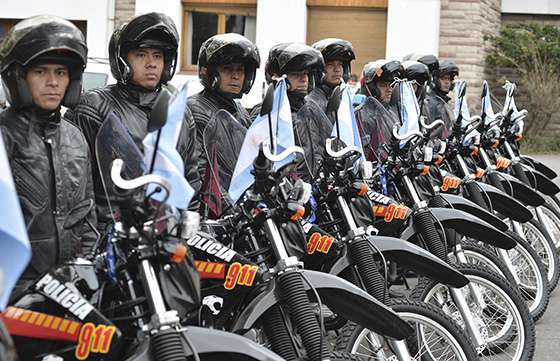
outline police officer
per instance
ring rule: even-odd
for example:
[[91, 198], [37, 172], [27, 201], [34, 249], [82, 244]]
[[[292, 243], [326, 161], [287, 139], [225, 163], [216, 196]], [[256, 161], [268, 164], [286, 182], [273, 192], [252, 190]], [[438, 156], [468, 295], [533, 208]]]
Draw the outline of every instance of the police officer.
[[260, 56], [256, 45], [242, 35], [234, 33], [214, 35], [204, 42], [200, 48], [198, 60], [198, 72], [200, 81], [204, 87], [203, 91], [193, 96], [189, 97], [187, 102], [192, 112], [196, 123], [198, 135], [201, 141], [204, 129], [213, 116], [218, 110], [223, 109], [229, 112], [245, 127], [250, 127], [250, 122], [249, 114], [241, 105], [238, 99], [249, 92], [255, 80], [256, 69], [260, 66]]
[[307, 100], [315, 101], [325, 112], [328, 100], [334, 88], [343, 82], [348, 82], [351, 70], [351, 61], [355, 59], [354, 51], [351, 42], [342, 39], [328, 38], [314, 43], [312, 47], [321, 52], [325, 65], [325, 71], [318, 84], [308, 95]]
[[449, 104], [451, 99], [448, 95], [449, 92], [453, 90], [455, 77], [459, 75], [459, 69], [455, 63], [449, 60], [440, 60], [438, 68], [432, 74], [433, 77], [434, 87], [426, 99], [426, 107], [428, 118], [432, 121], [438, 119], [443, 120], [444, 125], [438, 133], [439, 138], [445, 139], [449, 136], [449, 132], [455, 120], [452, 110]]
[[[309, 92], [314, 89], [324, 70], [324, 61], [319, 51], [307, 45], [299, 43], [282, 43], [274, 46], [270, 49], [265, 68], [265, 76], [268, 83], [270, 83], [275, 79], [285, 75], [288, 82], [288, 96], [292, 113], [296, 113], [303, 105]], [[256, 110], [260, 110], [260, 106], [256, 106], [252, 113], [253, 119], [256, 114]]]
[[385, 106], [389, 107], [393, 91], [393, 84], [396, 79], [401, 77], [402, 66], [400, 62], [394, 60], [390, 61], [383, 59], [382, 59], [367, 63], [364, 67], [362, 74], [360, 94], [367, 96], [371, 96], [375, 98]]
[[[71, 107], [76, 105], [80, 96], [82, 84], [82, 76], [87, 60], [87, 49], [84, 36], [78, 28], [68, 21], [54, 16], [35, 16], [19, 22], [9, 32], [0, 47], [0, 72], [10, 106], [0, 114], [0, 130], [2, 134], [32, 249], [32, 260], [15, 288], [21, 290], [44, 272], [80, 254], [88, 252], [96, 237], [86, 234], [87, 228], [82, 222], [70, 229], [64, 229], [63, 225], [71, 209], [82, 202], [94, 199], [89, 150], [85, 138], [78, 128], [61, 116], [61, 105]], [[95, 225], [95, 213], [88, 215]]]
[[[142, 149], [142, 141], [147, 134], [147, 127], [150, 113], [160, 90], [174, 75], [177, 62], [178, 34], [174, 23], [167, 15], [159, 13], [148, 13], [137, 17], [124, 24], [112, 34], [109, 44], [109, 56], [111, 72], [118, 83], [101, 88], [92, 90], [82, 96], [80, 102], [73, 112], [71, 119], [83, 130], [93, 155], [95, 154], [95, 140], [100, 126], [110, 113], [114, 112], [126, 128], [137, 145]], [[179, 137], [177, 148], [184, 162], [185, 168], [185, 177], [197, 192], [201, 186], [197, 170], [197, 151], [195, 126], [191, 114], [187, 110]], [[110, 220], [100, 175], [97, 167], [92, 167], [100, 221], [106, 222]], [[196, 201], [191, 204], [193, 208], [197, 207]]]
[[[324, 63], [321, 53], [317, 50], [307, 45], [298, 43], [282, 43], [274, 46], [270, 49], [265, 68], [265, 76], [268, 83], [285, 75], [288, 83], [287, 94], [292, 114], [295, 144], [302, 147], [305, 152], [305, 160], [297, 173], [306, 180], [310, 180], [316, 172], [317, 161], [321, 158], [324, 152], [325, 139], [330, 135], [332, 124], [318, 105], [313, 102], [302, 109], [306, 102], [306, 97], [315, 87], [324, 72]], [[253, 109], [252, 116], [256, 117], [260, 111], [260, 104]]]
[[413, 82], [412, 86], [415, 92], [420, 107], [422, 107], [426, 94], [426, 90], [430, 77], [430, 73], [428, 67], [424, 64], [420, 62], [416, 61], [409, 60], [402, 63], [403, 71], [403, 77], [408, 80]]

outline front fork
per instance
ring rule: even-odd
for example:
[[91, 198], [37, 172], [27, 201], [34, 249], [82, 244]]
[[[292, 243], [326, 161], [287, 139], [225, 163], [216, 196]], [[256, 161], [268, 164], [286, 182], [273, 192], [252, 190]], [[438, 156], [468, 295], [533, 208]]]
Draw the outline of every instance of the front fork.
[[[480, 354], [486, 347], [486, 343], [475, 321], [471, 310], [461, 289], [449, 287], [449, 292], [454, 303], [458, 309], [465, 323], [465, 327], [474, 343], [477, 350]], [[426, 204], [420, 198], [412, 182], [408, 176], [403, 176], [403, 183], [408, 194], [418, 208], [425, 208]], [[474, 299], [479, 309], [484, 309], [485, 303], [479, 289], [469, 282], [468, 286], [470, 291], [474, 296]], [[466, 258], [460, 247], [460, 243], [454, 246], [462, 251], [458, 254], [456, 253], [459, 263], [466, 263]], [[446, 304], [442, 294], [436, 294], [437, 299], [440, 304]]]

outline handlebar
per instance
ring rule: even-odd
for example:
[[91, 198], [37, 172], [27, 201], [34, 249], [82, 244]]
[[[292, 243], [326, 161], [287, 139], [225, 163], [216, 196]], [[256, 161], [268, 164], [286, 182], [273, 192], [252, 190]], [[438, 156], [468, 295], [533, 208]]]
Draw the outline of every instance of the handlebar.
[[421, 126], [425, 129], [430, 130], [434, 128], [439, 125], [444, 125], [444, 124], [443, 120], [439, 119], [438, 119], [433, 122], [429, 124], [426, 124], [422, 115], [420, 118], [420, 122]]
[[166, 201], [170, 194], [171, 186], [169, 182], [162, 177], [157, 175], [151, 174], [142, 176], [134, 179], [128, 180], [122, 178], [121, 174], [124, 163], [122, 159], [115, 159], [112, 164], [111, 171], [111, 178], [114, 184], [118, 187], [125, 190], [132, 190], [146, 185], [152, 183], [154, 183], [158, 185], [166, 191], [166, 195], [162, 202], [163, 203]]
[[355, 146], [348, 146], [339, 151], [336, 151], [332, 149], [332, 143], [333, 139], [329, 137], [326, 141], [326, 151], [329, 156], [333, 158], [337, 158], [342, 157], [348, 153], [352, 152], [356, 152], [361, 153], [361, 149], [359, 147]]
[[402, 136], [401, 137], [398, 133], [399, 126], [396, 124], [393, 126], [393, 135], [398, 141], [406, 140], [415, 136], [423, 137], [423, 134], [419, 131], [412, 131]]
[[298, 153], [303, 154], [304, 154], [304, 152], [302, 148], [298, 146], [292, 146], [283, 151], [282, 153], [278, 154], [272, 154], [270, 150], [270, 147], [267, 142], [263, 142], [264, 144], [263, 150], [265, 157], [269, 160], [273, 162], [279, 162], [283, 160], [289, 156], [289, 155]]

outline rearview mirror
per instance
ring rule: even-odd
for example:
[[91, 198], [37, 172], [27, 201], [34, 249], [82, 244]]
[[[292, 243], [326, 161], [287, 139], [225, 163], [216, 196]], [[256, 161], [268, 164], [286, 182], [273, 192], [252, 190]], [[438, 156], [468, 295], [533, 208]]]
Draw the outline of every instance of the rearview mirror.
[[167, 120], [168, 107], [170, 99], [172, 94], [166, 87], [162, 87], [155, 102], [150, 114], [148, 121], [148, 133], [155, 131], [162, 128], [165, 124]]
[[328, 100], [326, 111], [328, 115], [328, 113], [337, 112], [340, 105], [341, 100], [342, 96], [342, 91], [340, 85], [335, 88], [331, 94], [331, 95]]
[[274, 83], [271, 83], [268, 88], [267, 90], [261, 106], [260, 115], [262, 116], [266, 114], [270, 114], [272, 112], [274, 97], [274, 91], [275, 87]]

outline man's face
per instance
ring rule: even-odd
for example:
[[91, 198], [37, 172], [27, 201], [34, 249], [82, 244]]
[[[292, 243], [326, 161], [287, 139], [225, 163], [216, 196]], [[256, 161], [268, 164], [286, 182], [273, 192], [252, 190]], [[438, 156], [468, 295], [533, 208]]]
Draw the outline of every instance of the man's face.
[[342, 81], [344, 68], [343, 66], [343, 62], [339, 60], [333, 60], [325, 63], [325, 72], [326, 70], [325, 78], [325, 82], [329, 85], [333, 87], [339, 85]]
[[450, 91], [452, 83], [454, 79], [454, 77], [450, 74], [444, 74], [438, 78], [440, 88], [442, 91], [442, 92], [446, 93]]
[[70, 81], [69, 71], [67, 66], [59, 64], [44, 64], [33, 66], [28, 69], [26, 76], [26, 81], [31, 93], [32, 99], [35, 105], [44, 110], [51, 111], [58, 109], [64, 97]]
[[222, 64], [217, 66], [217, 71], [220, 79], [219, 88], [222, 92], [233, 94], [240, 94], [242, 90], [245, 77], [245, 68], [244, 64], [240, 63], [232, 63], [228, 64]]
[[391, 85], [392, 82], [391, 82], [384, 80], [380, 80], [375, 83], [380, 95], [380, 102], [385, 103], [389, 103], [391, 99], [393, 89]]
[[127, 62], [132, 68], [133, 72], [133, 76], [131, 80], [131, 83], [149, 90], [154, 90], [159, 86], [163, 72], [164, 64], [164, 55], [162, 50], [154, 48], [141, 48], [137, 49], [134, 49], [128, 52], [127, 57]]
[[299, 72], [293, 72], [287, 73], [287, 78], [290, 84], [290, 89], [291, 91], [307, 93], [309, 84], [309, 72], [306, 70]]

